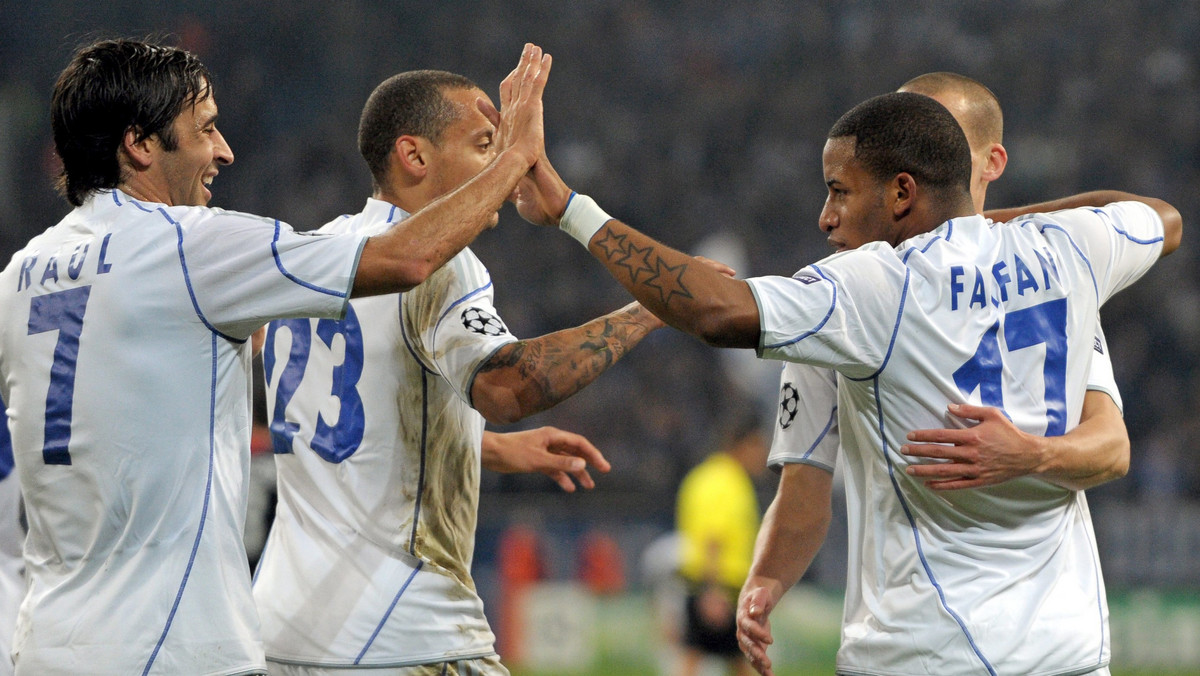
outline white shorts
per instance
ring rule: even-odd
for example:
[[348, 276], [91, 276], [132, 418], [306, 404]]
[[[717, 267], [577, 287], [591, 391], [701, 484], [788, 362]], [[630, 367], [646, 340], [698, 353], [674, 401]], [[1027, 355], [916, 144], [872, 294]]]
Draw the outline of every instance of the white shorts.
[[509, 672], [501, 663], [499, 657], [494, 655], [488, 657], [404, 667], [373, 667], [369, 666], [343, 667], [304, 665], [281, 663], [268, 659], [268, 673], [272, 676], [510, 676]]

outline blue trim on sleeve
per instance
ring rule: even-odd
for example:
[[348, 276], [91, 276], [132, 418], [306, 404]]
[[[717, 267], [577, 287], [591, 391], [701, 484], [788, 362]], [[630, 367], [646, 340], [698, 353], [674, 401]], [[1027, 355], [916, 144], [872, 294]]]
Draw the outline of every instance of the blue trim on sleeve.
[[948, 605], [943, 588], [935, 576], [924, 553], [920, 535], [916, 522], [895, 476], [895, 467], [889, 454], [878, 378], [874, 378], [873, 386], [879, 432], [882, 445], [880, 449], [887, 465], [889, 479], [892, 485], [894, 493], [908, 521], [913, 534], [914, 542], [920, 562], [930, 582], [936, 591], [942, 607], [957, 623], [973, 651], [991, 676], [997, 676], [997, 672], [986, 657], [982, 653], [961, 616]]
[[218, 352], [217, 337], [215, 333], [210, 337], [211, 343], [210, 404], [209, 425], [209, 447], [208, 470], [199, 525], [188, 562], [176, 596], [161, 634], [142, 672], [143, 676], [148, 674], [168, 634], [190, 577], [206, 522], [213, 480], [215, 441], [215, 420]]
[[372, 634], [352, 664], [359, 665], [361, 661], [386, 623], [394, 609], [416, 575], [423, 568], [424, 561], [422, 560], [417, 565], [410, 574], [394, 598]]
[[[349, 297], [347, 293], [321, 287], [302, 280], [292, 274], [284, 267], [278, 251], [278, 243], [281, 230], [281, 222], [276, 218], [274, 234], [271, 245], [272, 254], [276, 265], [283, 276], [293, 282], [305, 288], [321, 293], [341, 298]], [[362, 244], [360, 242], [360, 253]]]
[[821, 278], [830, 283], [833, 294], [829, 310], [823, 319], [812, 329], [792, 339], [774, 344], [762, 346], [764, 350], [776, 349], [793, 344], [817, 332], [826, 324], [836, 308], [837, 302], [837, 286], [816, 264], [809, 267], [811, 267]]
[[1148, 245], [1163, 242], [1165, 237], [1161, 236], [1156, 238], [1145, 240], [1134, 237], [1124, 230], [1117, 226], [1108, 212], [1100, 208], [1092, 208], [1091, 210], [1105, 220], [1112, 229], [1123, 236], [1130, 241], [1139, 244]]
[[911, 279], [911, 270], [905, 267], [905, 280], [901, 294], [901, 299], [887, 351], [881, 364], [877, 370], [871, 375], [861, 378], [854, 378], [846, 375], [848, 380], [859, 382], [871, 379], [877, 378], [886, 367], [890, 360], [898, 337], [899, 328], [905, 308]]
[[801, 459], [807, 459], [814, 452], [817, 447], [829, 432], [837, 418], [838, 407], [835, 404], [832, 408], [829, 420], [812, 445], [802, 454]]
[[454, 308], [492, 287], [493, 282], [491, 282], [490, 273], [486, 284], [471, 291], [452, 303], [441, 316], [437, 320], [439, 324], [454, 310]]

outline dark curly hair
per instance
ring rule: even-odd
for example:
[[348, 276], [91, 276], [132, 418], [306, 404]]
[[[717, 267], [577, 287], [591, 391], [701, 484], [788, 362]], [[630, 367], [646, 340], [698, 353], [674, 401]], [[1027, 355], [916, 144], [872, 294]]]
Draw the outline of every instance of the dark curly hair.
[[932, 98], [916, 93], [889, 93], [869, 99], [851, 109], [835, 123], [828, 134], [828, 138], [854, 137], [855, 141], [855, 156], [875, 179], [888, 180], [901, 172], [911, 174], [919, 183], [936, 192], [969, 191], [971, 174], [971, 150], [964, 132], [948, 110]]

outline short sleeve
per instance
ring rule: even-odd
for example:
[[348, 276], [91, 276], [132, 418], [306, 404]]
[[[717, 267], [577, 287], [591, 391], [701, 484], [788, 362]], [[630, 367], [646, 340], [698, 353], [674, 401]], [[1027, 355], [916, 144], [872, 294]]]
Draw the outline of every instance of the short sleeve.
[[1090, 266], [1100, 304], [1141, 277], [1159, 258], [1162, 250], [1164, 231], [1163, 224], [1157, 212], [1141, 201], [1114, 202], [1104, 207], [1071, 209], [1050, 214], [1041, 226], [1049, 238], [1055, 229], [1062, 229], [1068, 233], [1074, 245], [1081, 249]]
[[402, 302], [402, 325], [407, 346], [423, 366], [446, 380], [464, 401], [470, 402], [470, 391], [476, 372], [500, 348], [517, 340], [509, 331], [493, 304], [493, 287], [487, 270], [472, 252], [464, 250], [416, 288], [404, 294]]
[[829, 369], [794, 363], [785, 363], [781, 371], [778, 413], [767, 463], [769, 467], [779, 470], [784, 464], [797, 463], [811, 464], [833, 473], [839, 448], [837, 390], [836, 373]]
[[200, 315], [217, 330], [233, 338], [243, 339], [272, 319], [296, 317], [340, 318], [345, 311], [362, 246], [367, 239], [362, 235], [297, 233], [285, 223], [234, 212], [205, 210], [180, 225], [180, 253], [188, 285]]
[[1091, 366], [1088, 377], [1087, 389], [1106, 393], [1111, 397], [1119, 409], [1123, 412], [1123, 403], [1115, 379], [1112, 362], [1104, 334], [1098, 316], [1096, 325]]
[[907, 289], [908, 271], [892, 252], [881, 244], [869, 244], [857, 250], [831, 256], [819, 264], [806, 267], [790, 278], [773, 276], [747, 279], [759, 308], [760, 332], [759, 357], [808, 363], [837, 370], [853, 378], [867, 378], [882, 366], [895, 334], [903, 296]]

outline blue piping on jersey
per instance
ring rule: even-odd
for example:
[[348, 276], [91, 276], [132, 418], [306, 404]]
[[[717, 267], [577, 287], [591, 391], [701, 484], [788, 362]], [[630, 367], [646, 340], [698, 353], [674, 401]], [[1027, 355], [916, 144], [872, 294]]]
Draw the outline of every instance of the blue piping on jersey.
[[430, 373], [422, 372], [422, 414], [420, 464], [417, 492], [414, 508], [412, 532], [410, 536], [409, 553], [415, 557], [415, 542], [419, 521], [421, 503], [423, 498], [425, 482], [427, 451], [428, 419], [428, 381]]
[[1163, 236], [1146, 240], [1134, 237], [1127, 232], [1116, 226], [1107, 212], [1099, 208], [1092, 208], [1091, 210], [1107, 222], [1112, 229], [1134, 243], [1147, 245], [1165, 241]]
[[837, 285], [816, 265], [811, 265], [812, 269], [823, 279], [830, 283], [833, 294], [829, 310], [823, 319], [812, 329], [792, 339], [775, 344], [762, 346], [764, 350], [777, 348], [796, 343], [805, 338], [819, 331], [826, 324], [836, 308], [837, 302]]
[[338, 291], [324, 288], [299, 279], [286, 270], [283, 264], [278, 251], [278, 241], [281, 230], [280, 221], [276, 218], [275, 224], [274, 234], [271, 245], [272, 254], [275, 264], [283, 276], [293, 282], [305, 288], [328, 295], [340, 298], [346, 298], [348, 294]]
[[906, 304], [908, 291], [910, 286], [911, 270], [905, 267], [905, 281], [901, 293], [901, 298], [898, 311], [889, 343], [887, 351], [879, 368], [871, 375], [861, 378], [854, 378], [846, 376], [848, 380], [859, 382], [877, 378], [882, 372], [890, 361], [898, 335], [899, 328]]
[[1105, 610], [1103, 602], [1105, 595], [1101, 587], [1102, 583], [1102, 576], [1096, 543], [1094, 537], [1094, 532], [1090, 529], [1084, 529], [1092, 548], [1093, 555], [1092, 560], [1096, 594], [1096, 601], [1099, 623], [1100, 643], [1099, 652], [1097, 656], [1097, 669], [1102, 665], [1108, 632], [1106, 631]]
[[487, 283], [469, 292], [462, 297], [452, 303], [438, 319], [439, 324], [456, 306], [485, 291], [493, 285], [489, 274]]
[[830, 418], [823, 429], [809, 448], [802, 454], [801, 459], [808, 459], [827, 435], [837, 418], [838, 407], [836, 405], [832, 407]]
[[[943, 239], [942, 235], [938, 235], [930, 238], [928, 242], [918, 251], [923, 254], [926, 253], [934, 244]], [[910, 247], [902, 257], [901, 262], [907, 266], [908, 260], [912, 253], [918, 250], [914, 247]], [[953, 230], [953, 218], [947, 222], [947, 231], [944, 237], [945, 241], [949, 241]]]
[[971, 648], [991, 676], [997, 676], [997, 673], [989, 661], [982, 653], [962, 618], [948, 605], [943, 589], [935, 577], [925, 556], [916, 522], [905, 500], [901, 489], [895, 477], [895, 469], [888, 451], [888, 443], [884, 428], [884, 420], [878, 378], [876, 377], [873, 384], [873, 388], [881, 442], [881, 451], [887, 464], [889, 478], [895, 495], [908, 521], [913, 534], [915, 546], [924, 571], [937, 593], [942, 607], [951, 616], [961, 629]]
[[1098, 284], [1095, 277], [1095, 273], [1090, 261], [1079, 248], [1074, 241], [1069, 232], [1056, 224], [1044, 224], [1038, 231], [1044, 234], [1046, 229], [1056, 230], [1062, 233], [1067, 238], [1068, 242], [1088, 268], [1090, 277], [1093, 283], [1094, 292], [1097, 299], [1097, 307], [1100, 303]]
[[394, 609], [417, 573], [423, 568], [424, 561], [420, 561], [408, 577], [394, 598], [372, 634], [356, 658], [353, 664], [358, 665], [375, 640], [390, 616]]
[[422, 369], [428, 373], [435, 373], [432, 369], [424, 363], [413, 347], [410, 341], [405, 327], [404, 316], [404, 311], [403, 294], [398, 294], [398, 305], [399, 323], [403, 341], [410, 354]]
[[208, 472], [200, 521], [189, 559], [175, 599], [162, 632], [142, 673], [144, 675], [148, 674], [169, 632], [190, 576], [204, 529], [210, 500], [213, 475], [215, 440], [215, 418], [217, 379], [218, 347], [216, 333], [211, 336], [211, 366], [209, 432], [209, 453]]
[[434, 328], [434, 340], [436, 343], [436, 336], [443, 320], [459, 305], [484, 292], [491, 287], [493, 283], [489, 273], [487, 283], [469, 292], [449, 305], [445, 311], [437, 318]]
[[221, 332], [208, 321], [199, 307], [191, 281], [183, 246], [183, 234], [181, 225], [170, 217], [162, 206], [157, 210], [165, 219], [175, 227], [177, 234], [177, 249], [185, 284], [194, 310], [201, 322], [212, 332], [227, 340], [240, 345], [245, 343], [247, 339], [238, 339]]

